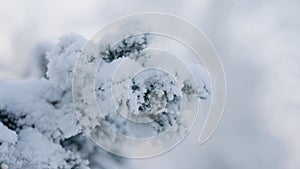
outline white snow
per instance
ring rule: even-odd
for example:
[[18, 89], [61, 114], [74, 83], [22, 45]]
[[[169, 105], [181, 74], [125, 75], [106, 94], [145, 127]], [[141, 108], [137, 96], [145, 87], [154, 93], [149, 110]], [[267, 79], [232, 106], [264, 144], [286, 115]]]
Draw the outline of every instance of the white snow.
[[0, 143], [3, 142], [13, 143], [14, 144], [17, 140], [17, 136], [16, 132], [9, 129], [0, 122]]

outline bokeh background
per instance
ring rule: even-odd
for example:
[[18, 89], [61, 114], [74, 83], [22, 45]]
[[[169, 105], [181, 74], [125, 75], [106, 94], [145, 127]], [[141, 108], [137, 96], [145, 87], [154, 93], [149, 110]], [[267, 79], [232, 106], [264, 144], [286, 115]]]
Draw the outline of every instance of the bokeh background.
[[155, 158], [139, 160], [128, 160], [127, 168], [156, 169], [215, 169], [220, 168], [227, 169], [259, 169], [300, 169], [300, 163], [300, 51], [300, 1], [294, 0], [250, 0], [238, 1], [198, 0], [184, 1], [176, 0], [170, 1], [162, 0], [158, 1], [134, 0], [121, 1], [103, 0], [80, 0], [54, 0], [50, 1], [38, 0], [19, 1], [15, 0], [0, 0], [0, 79], [19, 79], [36, 77], [38, 73], [36, 67], [34, 54], [40, 47], [55, 44], [60, 36], [71, 32], [76, 33], [88, 38], [107, 23], [121, 16], [139, 12], [162, 12], [172, 14], [184, 18], [194, 24], [205, 33], [215, 46], [224, 65], [227, 81], [227, 98], [224, 116], [218, 129], [211, 139], [205, 145], [197, 145], [197, 139], [201, 125], [196, 125], [190, 135], [179, 146], [167, 153]]

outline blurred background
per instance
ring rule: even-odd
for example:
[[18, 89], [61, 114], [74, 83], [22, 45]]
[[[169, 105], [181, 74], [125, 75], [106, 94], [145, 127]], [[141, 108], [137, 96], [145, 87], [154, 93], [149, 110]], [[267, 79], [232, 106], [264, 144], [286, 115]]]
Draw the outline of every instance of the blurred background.
[[210, 0], [173, 1], [159, 0], [148, 1], [142, 0], [113, 1], [109, 0], [88, 0], [84, 1], [68, 0], [63, 1], [57, 0], [48, 1], [36, 0], [19, 1], [15, 0], [0, 0], [0, 79], [17, 79], [28, 78], [37, 76], [35, 56], [36, 51], [56, 43], [58, 38], [71, 32], [90, 38], [97, 31], [107, 23], [122, 16], [139, 12], [162, 12], [172, 14], [184, 18], [195, 25], [206, 34], [215, 46], [223, 63], [227, 79], [227, 98], [224, 116], [218, 129], [211, 139], [205, 145], [198, 145], [197, 140], [201, 125], [196, 125], [190, 135], [180, 145], [169, 152], [155, 158], [139, 160], [128, 159], [128, 168], [156, 169], [186, 169], [215, 169], [220, 168], [227, 169], [259, 169], [300, 169], [300, 163], [300, 51], [300, 1], [294, 0], [279, 1], [263, 0], [226, 1]]

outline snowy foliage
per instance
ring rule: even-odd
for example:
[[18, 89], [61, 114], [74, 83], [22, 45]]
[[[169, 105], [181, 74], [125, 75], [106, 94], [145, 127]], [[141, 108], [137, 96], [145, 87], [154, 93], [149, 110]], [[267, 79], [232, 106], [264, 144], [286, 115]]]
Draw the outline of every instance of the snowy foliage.
[[47, 76], [50, 80], [50, 81], [64, 90], [68, 90], [71, 88], [72, 74], [78, 55], [81, 51], [81, 49], [84, 45], [86, 41], [86, 40], [78, 35], [72, 34], [70, 34], [70, 35], [62, 37], [58, 43], [52, 50], [48, 52], [47, 56], [46, 56], [49, 61], [48, 67]]
[[132, 54], [136, 54], [146, 48], [149, 42], [149, 38], [147, 33], [145, 33], [145, 34], [133, 36], [123, 39], [121, 42], [116, 45], [116, 47], [111, 47], [111, 45], [109, 43], [108, 45], [104, 51], [100, 54], [104, 55], [103, 60], [108, 63], [109, 63], [117, 59], [131, 56]]
[[[103, 57], [104, 61], [100, 63], [96, 76], [95, 88], [99, 109], [105, 116], [104, 120], [117, 132], [110, 132], [111, 139], [107, 142], [114, 142], [116, 139], [115, 133], [120, 133], [127, 136], [137, 138], [146, 138], [156, 136], [172, 128], [177, 129], [176, 134], [182, 135], [187, 128], [180, 116], [181, 96], [183, 94], [187, 97], [194, 95], [201, 99], [206, 99], [210, 94], [209, 90], [204, 83], [198, 87], [187, 81], [183, 84], [177, 84], [175, 79], [179, 78], [184, 79], [191, 79], [191, 73], [186, 71], [180, 72], [184, 68], [179, 68], [180, 64], [172, 59], [174, 58], [165, 56], [162, 51], [157, 55], [146, 49], [152, 49], [148, 45], [152, 44], [155, 35], [145, 33], [145, 34], [129, 37], [112, 46], [109, 45], [100, 52]], [[99, 114], [90, 114], [88, 119], [84, 114], [83, 124], [86, 125], [85, 130], [93, 135], [92, 130], [98, 125], [103, 123], [102, 117], [97, 118]], [[195, 66], [191, 69], [198, 73], [197, 82], [208, 82], [204, 77], [204, 70], [201, 64], [199, 67]], [[152, 68], [160, 64], [164, 60], [169, 62], [167, 69], [172, 71], [173, 77], [162, 69], [158, 69]], [[106, 133], [99, 129], [98, 133]], [[136, 74], [131, 74], [133, 70]], [[143, 70], [140, 72], [135, 70]], [[188, 100], [184, 99], [185, 103]]]
[[[116, 168], [123, 163], [123, 160], [102, 150], [87, 137], [83, 133], [75, 114], [71, 88], [75, 63], [86, 40], [78, 35], [70, 34], [59, 39], [59, 43], [49, 50], [38, 50], [36, 55], [48, 59], [40, 62], [41, 73], [46, 70], [46, 77], [39, 79], [31, 79], [15, 81], [7, 80], [0, 80], [0, 162], [2, 166], [14, 169], [23, 168], [95, 168], [112, 169]], [[111, 116], [111, 111], [115, 110], [113, 102], [109, 102], [111, 92], [110, 87], [112, 71], [112, 67], [115, 67], [127, 57], [138, 62], [143, 66], [142, 52], [147, 46], [149, 42], [148, 34], [132, 37], [122, 41], [114, 47], [108, 45], [101, 54], [103, 55], [102, 69], [97, 72], [96, 79], [96, 94], [99, 105], [106, 114], [103, 122], [110, 124], [120, 132], [134, 136], [141, 136], [149, 135], [148, 131], [152, 132], [156, 135], [166, 130], [174, 124], [180, 125], [177, 119], [180, 109], [181, 92], [188, 95], [193, 94], [199, 95], [200, 99], [205, 99], [210, 94], [205, 85], [199, 90], [187, 83], [182, 87], [178, 87], [174, 79], [155, 69], [141, 73], [137, 76], [127, 80], [131, 81], [130, 96], [127, 101], [119, 105], [119, 107], [126, 106], [127, 115], [137, 120], [147, 118], [152, 121], [152, 125], [146, 127], [145, 129], [137, 127], [133, 124], [126, 123], [124, 119], [117, 116]], [[47, 62], [47, 68], [43, 67]], [[110, 138], [102, 138], [110, 141]], [[137, 133], [133, 130], [137, 129]]]
[[[0, 80], [0, 159], [1, 167], [7, 167], [13, 169], [26, 168], [24, 169], [57, 168], [115, 168], [122, 160], [105, 152], [97, 147], [96, 145], [83, 135], [76, 118], [72, 101], [71, 82], [73, 68], [79, 52], [86, 40], [78, 35], [71, 34], [61, 38], [56, 46], [45, 53], [48, 62], [47, 73], [47, 79], [33, 79], [13, 81], [9, 80]], [[40, 56], [44, 54], [38, 53]]]

